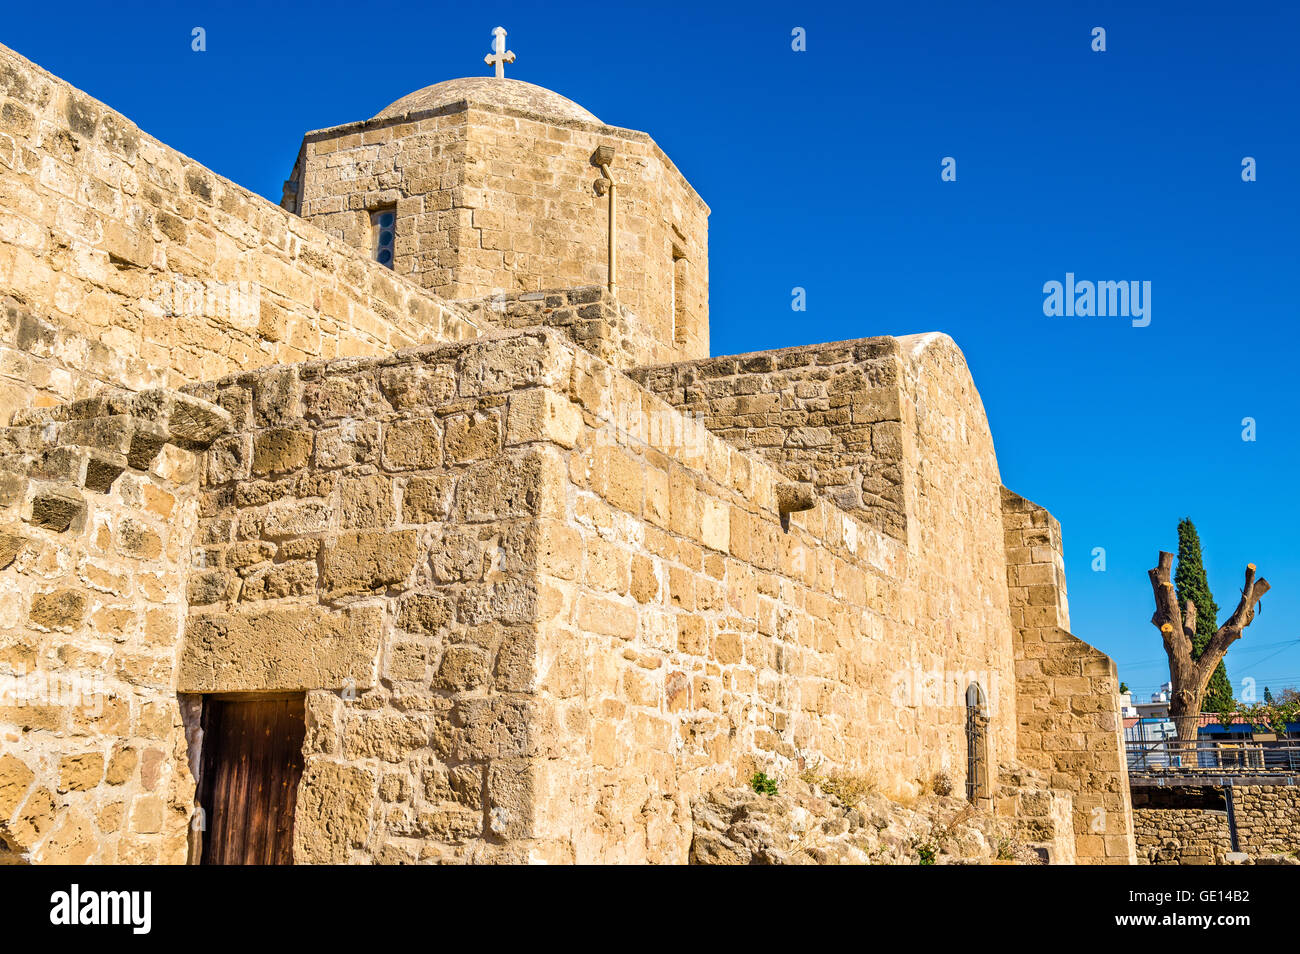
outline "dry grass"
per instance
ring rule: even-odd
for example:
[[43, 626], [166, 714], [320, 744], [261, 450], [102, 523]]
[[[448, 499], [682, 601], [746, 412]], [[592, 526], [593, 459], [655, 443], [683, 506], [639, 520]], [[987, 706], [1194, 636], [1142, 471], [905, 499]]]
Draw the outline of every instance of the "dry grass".
[[876, 791], [878, 786], [875, 779], [864, 774], [836, 773], [825, 775], [818, 774], [815, 769], [809, 769], [800, 775], [807, 784], [818, 787], [826, 794], [832, 796], [845, 806], [855, 808], [868, 796]]

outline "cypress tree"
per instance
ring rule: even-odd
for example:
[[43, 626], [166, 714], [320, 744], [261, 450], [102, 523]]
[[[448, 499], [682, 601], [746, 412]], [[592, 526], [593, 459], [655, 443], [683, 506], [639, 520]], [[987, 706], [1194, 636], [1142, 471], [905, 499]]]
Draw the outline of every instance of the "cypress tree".
[[[1174, 576], [1174, 582], [1180, 606], [1189, 600], [1196, 606], [1197, 622], [1192, 654], [1193, 659], [1199, 659], [1217, 629], [1218, 608], [1212, 597], [1204, 567], [1199, 537], [1191, 518], [1184, 518], [1178, 525], [1178, 561]], [[1219, 712], [1233, 707], [1233, 693], [1224, 662], [1220, 661], [1209, 681], [1202, 702], [1202, 712]]]

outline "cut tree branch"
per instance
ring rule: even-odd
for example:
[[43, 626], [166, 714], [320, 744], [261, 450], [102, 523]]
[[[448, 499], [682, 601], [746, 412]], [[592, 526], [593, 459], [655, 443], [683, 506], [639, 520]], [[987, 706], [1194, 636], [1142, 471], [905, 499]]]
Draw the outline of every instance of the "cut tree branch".
[[1210, 640], [1198, 663], [1198, 668], [1206, 668], [1206, 679], [1233, 642], [1240, 638], [1244, 629], [1253, 621], [1258, 601], [1270, 590], [1270, 584], [1264, 578], [1256, 579], [1256, 566], [1252, 563], [1247, 566], [1241, 598], [1235, 610], [1229, 618], [1218, 630]]
[[1176, 591], [1170, 579], [1173, 554], [1161, 551], [1159, 555], [1158, 565], [1149, 572], [1156, 608], [1151, 621], [1162, 633], [1167, 653], [1190, 654], [1192, 645], [1178, 604]]
[[1170, 716], [1176, 724], [1179, 740], [1186, 742], [1196, 741], [1199, 731], [1199, 715], [1203, 697], [1210, 678], [1229, 647], [1253, 621], [1259, 599], [1271, 588], [1265, 579], [1256, 579], [1255, 564], [1248, 564], [1240, 602], [1232, 614], [1210, 639], [1198, 659], [1193, 659], [1194, 643], [1198, 622], [1213, 626], [1213, 620], [1199, 621], [1195, 605], [1189, 599], [1180, 609], [1175, 588], [1171, 580], [1173, 553], [1160, 551], [1157, 566], [1148, 572], [1154, 596], [1155, 610], [1151, 621], [1160, 631], [1169, 663], [1171, 685]]

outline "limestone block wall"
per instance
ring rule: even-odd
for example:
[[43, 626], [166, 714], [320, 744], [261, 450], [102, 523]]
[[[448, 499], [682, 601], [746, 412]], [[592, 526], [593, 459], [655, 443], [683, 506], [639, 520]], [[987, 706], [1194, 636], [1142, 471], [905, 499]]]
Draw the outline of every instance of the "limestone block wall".
[[230, 423], [221, 409], [169, 391], [117, 392], [47, 410], [23, 412], [15, 426], [0, 429], [0, 861], [123, 863], [183, 862], [194, 785], [187, 758], [183, 713], [175, 692], [175, 662], [184, 610], [188, 547], [197, 521], [198, 454]]
[[1118, 682], [1114, 663], [1104, 654], [1069, 633], [1060, 525], [1045, 509], [1003, 488], [1003, 518], [1006, 535], [1007, 578], [1015, 636], [1015, 673], [1018, 703], [1018, 753], [1021, 762], [1048, 774], [1051, 787], [1072, 792], [1077, 855], [1080, 863], [1136, 864], [1133, 817], [1118, 698]]
[[[1208, 786], [1166, 789], [1141, 787], [1133, 790], [1133, 809], [1138, 862], [1142, 864], [1223, 864], [1225, 855], [1232, 850], [1226, 807], [1225, 791], [1222, 787]], [[1238, 849], [1254, 857], [1300, 851], [1300, 790], [1292, 786], [1235, 786], [1233, 792]]]
[[727, 444], [585, 352], [576, 352], [572, 384], [562, 407], [579, 409], [581, 422], [566, 456], [564, 496], [558, 518], [541, 525], [539, 585], [547, 693], [562, 747], [539, 781], [539, 826], [551, 861], [685, 862], [690, 842], [690, 799], [716, 784], [743, 782], [756, 769], [779, 777], [822, 762], [877, 775], [889, 788], [939, 766], [941, 739], [925, 753], [910, 751], [892, 730], [886, 621], [898, 599], [899, 545], [826, 503], [790, 516], [788, 532], [782, 529], [775, 493], [782, 475]]
[[1208, 865], [1223, 863], [1224, 856], [1232, 850], [1226, 811], [1202, 809], [1151, 809], [1135, 807], [1133, 812], [1138, 864]]
[[[902, 735], [923, 734], [930, 722], [964, 720], [966, 685], [979, 681], [991, 703], [992, 764], [1015, 753], [1015, 686], [1012, 679], [1011, 628], [1001, 614], [1007, 605], [997, 462], [986, 418], [960, 349], [943, 334], [900, 338], [882, 337], [734, 356], [634, 370], [631, 375], [667, 402], [693, 415], [726, 441], [772, 461], [791, 479], [811, 482], [818, 493], [886, 535], [905, 542], [906, 562], [896, 609], [905, 634], [899, 633], [896, 679], [900, 707], [894, 721]], [[965, 754], [949, 767], [955, 777], [966, 777]]]
[[619, 370], [629, 370], [644, 354], [653, 353], [655, 345], [648, 329], [602, 285], [591, 285], [573, 288], [497, 295], [484, 299], [473, 299], [459, 302], [470, 319], [485, 325], [515, 329], [539, 326], [561, 328], [577, 344]]
[[[935, 333], [900, 337], [903, 486], [908, 525], [908, 575], [901, 610], [904, 620], [921, 634], [913, 654], [921, 672], [961, 678], [961, 688], [978, 681], [988, 697], [990, 766], [1007, 759], [1017, 749], [1016, 730], [1019, 687], [1014, 678], [1013, 633], [1003, 612], [1009, 606], [1002, 549], [1001, 484], [993, 441], [982, 403], [960, 348], [946, 335]], [[942, 718], [955, 720], [967, 717], [963, 696], [944, 701]], [[909, 729], [934, 716], [930, 706], [915, 707]]]
[[816, 489], [842, 509], [860, 516], [868, 524], [901, 540], [906, 538], [907, 520], [903, 490], [902, 360], [897, 338], [881, 337], [631, 369], [630, 376], [669, 403], [703, 420], [712, 431], [735, 446], [761, 454], [794, 480], [811, 481]]
[[618, 284], [620, 301], [637, 316], [644, 331], [633, 363], [647, 364], [708, 355], [708, 207], [658, 146], [645, 133], [575, 120], [563, 120], [483, 102], [463, 102], [443, 108], [363, 121], [307, 134], [295, 168], [296, 187], [290, 205], [329, 233], [368, 253], [372, 246], [371, 212], [392, 206], [397, 212], [395, 270], [447, 299], [467, 299], [607, 283], [607, 200], [593, 189], [602, 173], [590, 162], [597, 145], [613, 145], [616, 152], [611, 169], [618, 192]]
[[997, 774], [997, 790], [993, 800], [994, 814], [1013, 820], [1013, 830], [1018, 838], [1044, 855], [1044, 862], [1053, 865], [1071, 865], [1077, 863], [1073, 815], [1073, 799], [1069, 792], [1049, 788], [1041, 774], [1017, 764], [1003, 763]]
[[[540, 596], [557, 628], [546, 635], [585, 677], [560, 694], [558, 723], [576, 727], [565, 760], [551, 763], [543, 805], [562, 857], [583, 860], [662, 860], [680, 857], [684, 800], [716, 783], [744, 779], [756, 768], [778, 776], [818, 762], [875, 777], [884, 789], [902, 793], [940, 769], [966, 780], [964, 689], [974, 673], [999, 702], [992, 711], [991, 749], [1007, 755], [1014, 750], [1014, 686], [997, 696], [999, 674], [1010, 671], [1010, 628], [987, 610], [1005, 589], [1000, 568], [961, 566], [951, 574], [920, 543], [903, 545], [821, 498], [810, 511], [789, 514], [787, 532], [776, 504], [776, 488], [787, 475], [711, 433], [708, 428], [584, 353], [576, 354], [572, 400], [581, 406], [585, 426], [570, 455], [567, 519], [547, 530]], [[947, 452], [958, 472], [973, 455], [967, 447]], [[952, 549], [960, 528], [949, 526], [943, 544]], [[983, 525], [1001, 519], [987, 504]], [[571, 768], [576, 763], [583, 785], [575, 790]], [[594, 817], [584, 828], [568, 820]], [[1000, 562], [1000, 537], [990, 543]]]
[[1223, 863], [1224, 856], [1232, 850], [1224, 792], [1218, 787], [1188, 787], [1154, 788], [1143, 786], [1132, 791], [1133, 815], [1138, 864], [1190, 864], [1207, 865]]
[[1293, 786], [1243, 786], [1234, 788], [1234, 809], [1239, 845], [1242, 849], [1252, 853], [1300, 852], [1300, 790]]
[[936, 680], [933, 698], [900, 698], [898, 680], [934, 655], [960, 674], [988, 664], [975, 646], [926, 644], [936, 631], [904, 614], [905, 547], [824, 501], [781, 522], [777, 491], [785, 476], [716, 437], [553, 329], [536, 329], [395, 355], [275, 368], [194, 388], [195, 394], [227, 410], [235, 424], [208, 452], [178, 689], [184, 693], [306, 691], [309, 716], [305, 775], [299, 791], [295, 858], [300, 861], [538, 860], [685, 861], [691, 834], [689, 798], [716, 783], [743, 781], [757, 768], [782, 776], [816, 765], [872, 775], [886, 791], [905, 793], [942, 768], [964, 777], [964, 682]]
[[[821, 758], [879, 774], [890, 785], [938, 768], [939, 749], [959, 746], [959, 731], [929, 731], [925, 747], [900, 760], [904, 743], [887, 731], [891, 673], [880, 618], [897, 599], [890, 577], [900, 547], [826, 504], [780, 528], [773, 470], [728, 447], [551, 329], [398, 355], [271, 369], [194, 389], [232, 414], [236, 429], [209, 452], [179, 689], [192, 693], [306, 690], [309, 713], [307, 765], [300, 791], [295, 856], [300, 861], [598, 859], [685, 861], [690, 838], [689, 795], [713, 780], [735, 781], [757, 768], [791, 771]], [[685, 446], [619, 448], [633, 435], [671, 433]], [[650, 410], [681, 422], [665, 432], [642, 419]], [[633, 478], [652, 453], [657, 471]], [[634, 537], [611, 537], [614, 524]]]
[[296, 862], [521, 861], [528, 856], [532, 827], [534, 766], [547, 747], [548, 723], [537, 714], [537, 523], [560, 478], [560, 461], [541, 437], [547, 414], [544, 387], [562, 387], [570, 360], [558, 332], [538, 332], [414, 350], [386, 359], [340, 359], [232, 377], [194, 389], [230, 411], [237, 429], [214, 445], [205, 462], [198, 550], [179, 678], [183, 693], [307, 691], [308, 727], [295, 830]]
[[481, 330], [453, 307], [309, 224], [221, 177], [142, 132], [131, 121], [5, 48], [0, 46], [0, 421], [18, 407], [53, 404], [88, 396], [104, 384], [135, 389], [178, 385], [272, 363], [391, 351], [417, 342], [464, 339]]

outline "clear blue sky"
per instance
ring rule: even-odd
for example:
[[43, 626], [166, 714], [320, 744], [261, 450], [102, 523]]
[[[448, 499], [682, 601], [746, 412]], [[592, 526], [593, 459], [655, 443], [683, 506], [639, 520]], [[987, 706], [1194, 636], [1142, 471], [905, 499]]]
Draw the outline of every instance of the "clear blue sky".
[[[712, 350], [718, 354], [874, 335], [943, 330], [963, 347], [990, 416], [1006, 485], [1049, 508], [1063, 523], [1074, 632], [1116, 657], [1122, 679], [1144, 694], [1166, 677], [1145, 574], [1160, 548], [1175, 549], [1177, 519], [1192, 516], [1205, 542], [1211, 584], [1225, 616], [1235, 603], [1245, 562], [1254, 560], [1274, 586], [1260, 618], [1228, 656], [1230, 677], [1273, 687], [1300, 684], [1300, 558], [1295, 497], [1300, 460], [1298, 311], [1300, 5], [1290, 2], [931, 3], [875, 4], [545, 2], [485, 5], [393, 2], [93, 3], [8, 4], [0, 40], [117, 109], [148, 131], [228, 177], [277, 201], [305, 131], [368, 117], [403, 94], [442, 79], [484, 73], [492, 26], [503, 24], [518, 58], [509, 75], [560, 91], [611, 123], [650, 131], [711, 205]], [[1081, 279], [1151, 281], [1152, 324], [1135, 329], [1123, 318], [1045, 318], [1042, 285], [1070, 271]], [[790, 312], [791, 287], [807, 288], [808, 312]], [[939, 181], [943, 156], [957, 158], [957, 182]], [[1242, 157], [1257, 158], [1258, 182], [1241, 181]], [[207, 53], [190, 51], [193, 26], [207, 29]], [[1093, 27], [1107, 29], [1107, 52], [1090, 50]], [[806, 28], [807, 52], [791, 51], [792, 28]], [[1106, 572], [1091, 571], [1093, 547], [1106, 548]], [[1242, 418], [1256, 418], [1257, 441], [1242, 441]]]

